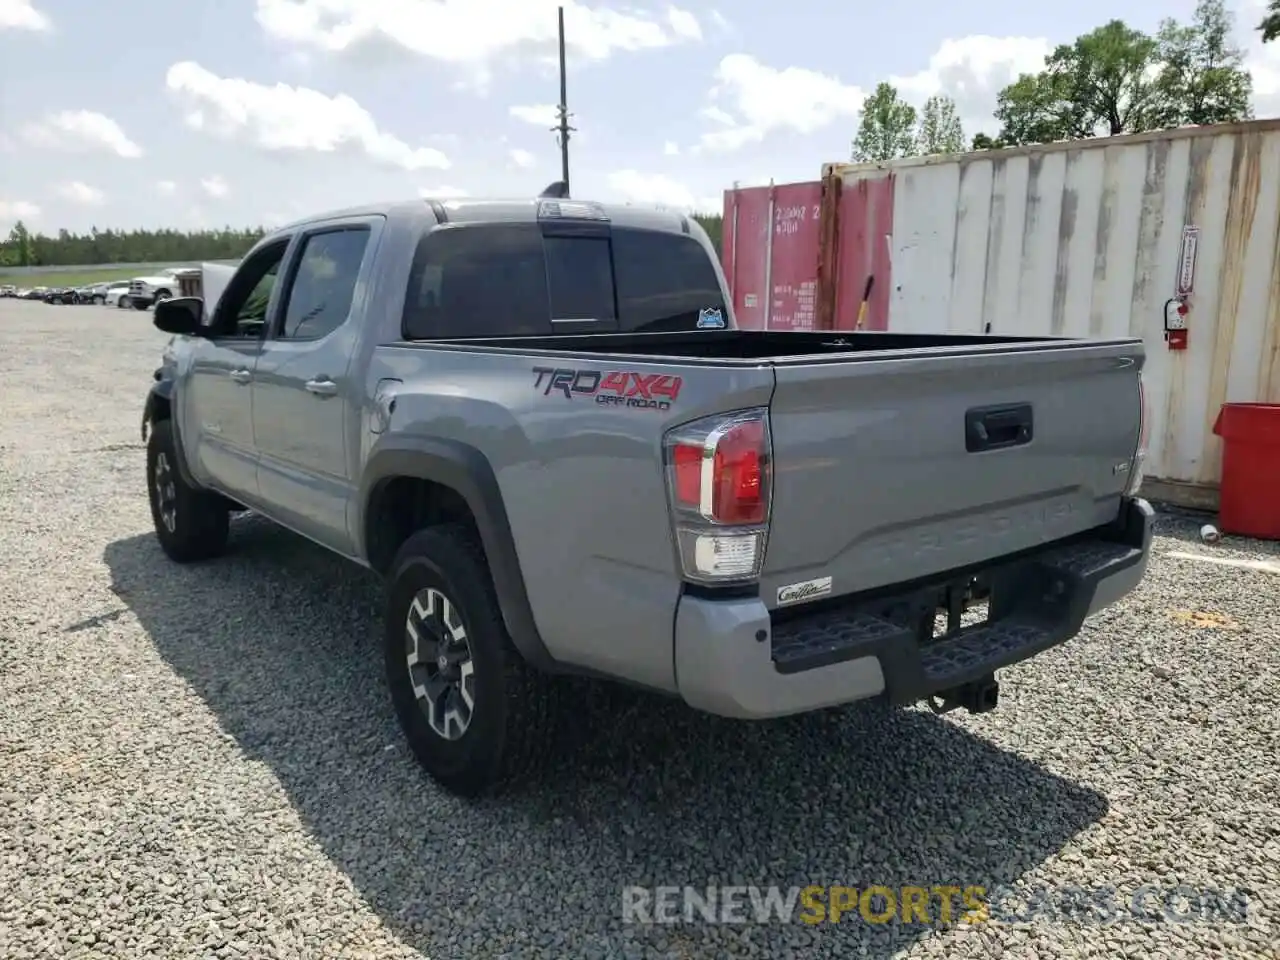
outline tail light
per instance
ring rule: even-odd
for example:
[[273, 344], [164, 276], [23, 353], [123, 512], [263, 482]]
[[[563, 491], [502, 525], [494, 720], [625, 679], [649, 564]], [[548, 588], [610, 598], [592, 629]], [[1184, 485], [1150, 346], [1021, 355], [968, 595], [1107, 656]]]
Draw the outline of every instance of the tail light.
[[1151, 420], [1149, 404], [1141, 374], [1139, 372], [1138, 389], [1140, 425], [1138, 442], [1130, 468], [1125, 492], [1126, 496], [1136, 496], [1143, 480], [1144, 466], [1148, 450], [1148, 440]]
[[771, 444], [766, 410], [762, 408], [704, 418], [672, 429], [663, 440], [672, 515], [685, 578], [702, 583], [723, 583], [755, 580], [760, 574], [767, 535], [771, 492]]

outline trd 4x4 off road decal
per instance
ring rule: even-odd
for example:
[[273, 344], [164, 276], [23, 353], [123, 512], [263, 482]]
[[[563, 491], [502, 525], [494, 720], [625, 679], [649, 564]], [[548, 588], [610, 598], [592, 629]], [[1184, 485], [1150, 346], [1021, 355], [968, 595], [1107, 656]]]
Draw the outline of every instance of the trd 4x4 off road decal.
[[591, 397], [598, 403], [633, 408], [668, 410], [677, 398], [682, 385], [682, 378], [663, 374], [646, 374], [633, 371], [612, 371], [608, 372], [562, 368], [534, 367], [536, 389], [540, 389], [545, 397], [554, 393], [569, 399], [577, 397]]

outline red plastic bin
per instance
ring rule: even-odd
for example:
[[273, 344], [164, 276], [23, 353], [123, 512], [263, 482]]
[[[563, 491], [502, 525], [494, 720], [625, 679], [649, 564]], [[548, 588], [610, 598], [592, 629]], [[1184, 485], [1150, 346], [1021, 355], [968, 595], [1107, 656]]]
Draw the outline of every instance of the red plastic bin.
[[1280, 403], [1228, 403], [1223, 405], [1212, 429], [1223, 441], [1222, 477], [1220, 487], [1219, 528], [1224, 532], [1264, 539], [1280, 540]]

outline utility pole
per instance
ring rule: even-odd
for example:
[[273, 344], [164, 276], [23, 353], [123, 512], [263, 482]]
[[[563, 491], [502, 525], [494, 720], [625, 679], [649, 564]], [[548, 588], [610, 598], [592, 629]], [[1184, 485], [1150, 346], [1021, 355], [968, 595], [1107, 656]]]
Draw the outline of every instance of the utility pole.
[[569, 195], [570, 174], [569, 169], [569, 151], [568, 147], [571, 131], [576, 130], [568, 123], [570, 115], [567, 106], [567, 77], [564, 14], [564, 7], [558, 7], [560, 97], [558, 108], [558, 126], [551, 129], [557, 133], [561, 154], [563, 188], [565, 196]]

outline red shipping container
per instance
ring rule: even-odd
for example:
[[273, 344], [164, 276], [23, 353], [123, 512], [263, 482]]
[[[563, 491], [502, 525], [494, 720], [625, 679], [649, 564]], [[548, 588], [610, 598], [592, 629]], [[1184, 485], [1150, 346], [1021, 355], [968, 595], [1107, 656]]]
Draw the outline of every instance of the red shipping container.
[[[839, 194], [838, 261], [834, 328], [841, 330], [856, 330], [861, 315], [863, 330], [884, 331], [888, 329], [891, 282], [891, 252], [895, 183], [892, 174], [844, 184]], [[869, 279], [873, 281], [865, 310], [862, 306]]]
[[[865, 330], [887, 330], [890, 298], [894, 179], [891, 174], [853, 184], [836, 192], [835, 210], [824, 210], [823, 182], [817, 181], [725, 191], [722, 263], [732, 296], [739, 328], [801, 331], [821, 329], [824, 315], [828, 326], [853, 331], [861, 314]], [[819, 262], [828, 257], [836, 282], [825, 311], [818, 298], [824, 295], [819, 280]], [[823, 216], [835, 216], [833, 250], [823, 250]], [[862, 306], [868, 278], [875, 276], [867, 304]]]

